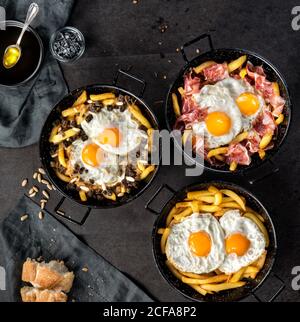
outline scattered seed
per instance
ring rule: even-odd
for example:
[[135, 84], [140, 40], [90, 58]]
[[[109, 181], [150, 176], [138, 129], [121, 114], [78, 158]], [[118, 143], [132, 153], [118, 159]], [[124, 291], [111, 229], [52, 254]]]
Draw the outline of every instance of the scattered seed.
[[36, 191], [33, 189], [33, 186], [29, 191], [29, 192], [27, 193], [32, 194]]
[[50, 184], [48, 180], [44, 179], [42, 179], [41, 182], [42, 183], [46, 185], [49, 185]]
[[196, 52], [198, 55], [200, 52], [200, 51], [197, 47]]
[[36, 180], [37, 178], [38, 173], [36, 171], [33, 175], [33, 179]]
[[22, 187], [25, 187], [27, 184], [28, 183], [28, 179], [27, 178], [23, 180], [21, 184]]
[[57, 210], [56, 213], [61, 215], [64, 216], [65, 214], [65, 212], [61, 210]]
[[40, 206], [40, 207], [42, 211], [45, 207], [45, 203], [43, 201]]
[[88, 187], [84, 186], [80, 186], [80, 189], [86, 192], [89, 192], [90, 190]]
[[126, 180], [129, 182], [135, 182], [135, 179], [133, 177], [127, 176], [126, 175]]
[[44, 215], [42, 211], [41, 210], [38, 214], [39, 219], [42, 220], [44, 217]]
[[37, 179], [39, 183], [41, 183], [42, 177], [43, 176], [39, 173], [38, 172]]
[[46, 173], [44, 169], [43, 168], [39, 168], [38, 171], [40, 174], [45, 175]]
[[34, 192], [35, 190], [36, 194], [39, 190], [38, 187], [34, 186], [32, 188]]
[[88, 268], [87, 267], [83, 267], [82, 270], [84, 272], [88, 272]]
[[163, 79], [167, 79], [167, 76], [165, 75], [164, 74]]
[[72, 179], [71, 178], [70, 183], [73, 183], [77, 181], [79, 179], [76, 177]]
[[179, 52], [181, 50], [178, 48], [176, 48], [176, 52]]
[[40, 203], [47, 203], [48, 201], [48, 199], [42, 199], [41, 198]]
[[47, 187], [51, 192], [53, 188], [52, 189], [52, 185], [48, 184]]
[[36, 192], [34, 192], [28, 195], [30, 196], [28, 197], [32, 198], [36, 196]]
[[92, 104], [93, 102], [93, 101], [89, 99], [90, 100], [87, 100], [88, 105], [89, 104]]
[[51, 158], [55, 158], [59, 155], [56, 153], [55, 153], [51, 155]]
[[21, 216], [20, 220], [23, 221], [27, 220], [28, 219], [28, 215], [27, 214], [23, 214], [25, 215]]
[[44, 190], [43, 189], [42, 194], [46, 197], [44, 198], [49, 199], [49, 197], [50, 197], [48, 192]]
[[55, 192], [57, 190], [55, 186], [53, 185], [52, 184], [52, 188]]

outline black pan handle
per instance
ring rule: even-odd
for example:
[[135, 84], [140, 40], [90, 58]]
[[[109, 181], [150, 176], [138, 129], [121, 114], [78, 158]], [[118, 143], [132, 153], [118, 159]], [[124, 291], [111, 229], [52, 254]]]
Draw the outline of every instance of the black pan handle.
[[[156, 215], [158, 215], [160, 214], [162, 209], [163, 209], [173, 196], [175, 194], [175, 190], [170, 187], [170, 186], [166, 184], [162, 184], [149, 200], [146, 204], [145, 207], [145, 208]], [[172, 194], [172, 196], [166, 200], [162, 206], [161, 206], [159, 211], [157, 211], [150, 206], [152, 202], [153, 202], [163, 189], [165, 189], [169, 190]]]
[[61, 199], [55, 208], [54, 207], [55, 214], [62, 218], [80, 226], [84, 225], [89, 215], [90, 215], [91, 209], [89, 206], [87, 209], [87, 210], [84, 215], [80, 221], [78, 221], [65, 214], [61, 212], [60, 208], [65, 200], [65, 197], [62, 197]]
[[143, 97], [143, 95], [145, 91], [146, 85], [146, 81], [142, 79], [141, 79], [136, 76], [124, 71], [121, 69], [119, 69], [116, 74], [114, 78], [113, 84], [116, 86], [120, 75], [122, 75], [126, 77], [130, 78], [140, 83], [142, 86], [140, 93], [139, 92], [138, 97]]
[[208, 40], [209, 45], [211, 52], [214, 49], [213, 46], [211, 35], [209, 33], [205, 33], [205, 34], [200, 35], [197, 37], [185, 43], [185, 44], [181, 46], [180, 50], [184, 60], [187, 62], [185, 63], [189, 63], [189, 61], [187, 57], [185, 52], [185, 48], [188, 47], [193, 44], [203, 39], [207, 38]]
[[271, 176], [279, 171], [279, 169], [269, 158], [266, 162], [270, 163], [271, 169], [269, 169], [260, 174], [251, 176], [251, 170], [243, 172], [242, 174], [246, 179], [250, 185], [252, 185], [265, 179]]
[[266, 300], [262, 300], [255, 292], [251, 292], [254, 297], [255, 297], [258, 302], [273, 302], [279, 295], [284, 289], [286, 285], [285, 284], [283, 280], [277, 275], [274, 273], [269, 274], [280, 282], [280, 286], [279, 287], [275, 292], [270, 298]]

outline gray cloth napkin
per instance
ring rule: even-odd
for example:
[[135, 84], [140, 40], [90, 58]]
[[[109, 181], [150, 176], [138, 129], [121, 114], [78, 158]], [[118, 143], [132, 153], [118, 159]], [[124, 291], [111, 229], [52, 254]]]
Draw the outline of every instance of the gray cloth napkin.
[[0, 87], [0, 146], [13, 148], [26, 146], [37, 142], [39, 138], [40, 132], [46, 118], [51, 109], [67, 92], [67, 87], [58, 63], [52, 58], [49, 52], [49, 40], [52, 33], [66, 24], [73, 6], [74, 0], [20, 0], [16, 1], [8, 0], [0, 0], [0, 6], [4, 7], [6, 11], [6, 20], [14, 20], [25, 21], [27, 10], [31, 2], [36, 2], [40, 7], [39, 13], [32, 25], [37, 30], [43, 41], [45, 49], [45, 57], [40, 72], [35, 78], [24, 85], [14, 88]]
[[[45, 216], [43, 220], [38, 219], [38, 213], [40, 209], [32, 200], [24, 196], [19, 202], [15, 209], [9, 215], [0, 225], [0, 268], [3, 267], [6, 274], [6, 290], [0, 290], [0, 301], [7, 302], [16, 301], [20, 301], [20, 289], [24, 284], [21, 280], [21, 276], [22, 266], [27, 257], [34, 258], [41, 256], [47, 261], [55, 259], [63, 260], [68, 268], [74, 272], [75, 278], [73, 286], [69, 296], [69, 301], [86, 302], [147, 302], [152, 300], [127, 277], [109, 263], [102, 257], [82, 242], [68, 229], [51, 215], [44, 210]], [[24, 213], [29, 214], [28, 220], [23, 221], [19, 220]], [[88, 272], [82, 271], [82, 267], [88, 267]], [[0, 277], [0, 283], [3, 278], [3, 273]]]

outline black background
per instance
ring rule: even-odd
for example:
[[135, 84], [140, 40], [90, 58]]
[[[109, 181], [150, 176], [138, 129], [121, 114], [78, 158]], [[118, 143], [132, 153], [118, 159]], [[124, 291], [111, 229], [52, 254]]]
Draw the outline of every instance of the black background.
[[[130, 204], [111, 210], [94, 210], [82, 228], [69, 223], [70, 229], [113, 264], [136, 281], [159, 301], [181, 301], [186, 300], [164, 281], [155, 266], [152, 254], [151, 233], [155, 216], [144, 209], [145, 203], [162, 183], [167, 183], [175, 189], [179, 189], [188, 184], [209, 179], [230, 180], [237, 182], [250, 190], [260, 199], [270, 212], [276, 228], [279, 247], [277, 260], [273, 271], [286, 281], [286, 288], [277, 299], [281, 301], [299, 301], [299, 293], [291, 289], [291, 271], [293, 267], [300, 264], [300, 240], [299, 151], [300, 129], [298, 125], [300, 114], [298, 106], [300, 102], [299, 80], [300, 68], [299, 60], [300, 38], [300, 31], [293, 31], [291, 24], [292, 18], [291, 9], [298, 4], [296, 0], [282, 1], [249, 1], [185, 0], [179, 1], [140, 0], [138, 4], [133, 4], [131, 0], [115, 0], [111, 1], [79, 0], [75, 5], [69, 24], [80, 29], [86, 37], [87, 47], [85, 54], [79, 61], [71, 65], [62, 65], [64, 73], [70, 89], [93, 83], [111, 83], [115, 72], [119, 68], [127, 69], [146, 80], [148, 85], [144, 97], [159, 119], [161, 128], [165, 127], [163, 106], [162, 104], [169, 86], [184, 63], [180, 54], [175, 50], [185, 42], [208, 30], [215, 30], [212, 35], [215, 48], [228, 47], [244, 48], [256, 52], [269, 59], [282, 73], [285, 77], [292, 95], [293, 111], [291, 128], [285, 143], [273, 160], [279, 168], [279, 172], [253, 186], [249, 186], [243, 178], [209, 174], [198, 177], [185, 177], [184, 166], [166, 166], [162, 168], [151, 186], [141, 197]], [[24, 192], [20, 187], [20, 183], [24, 177], [30, 178], [33, 172], [39, 165], [38, 146], [34, 145], [23, 149], [1, 149], [0, 192], [1, 218], [5, 216]], [[277, 286], [273, 279], [269, 279], [258, 293], [264, 298], [269, 296]], [[62, 208], [72, 214], [81, 210], [67, 201]], [[199, 44], [190, 51], [191, 57], [196, 54], [196, 48], [205, 51], [208, 45], [204, 42]], [[59, 197], [53, 193], [48, 209], [51, 211]], [[165, 33], [161, 33], [158, 26], [164, 21], [169, 25]], [[139, 88], [133, 83], [121, 82], [134, 91]]]

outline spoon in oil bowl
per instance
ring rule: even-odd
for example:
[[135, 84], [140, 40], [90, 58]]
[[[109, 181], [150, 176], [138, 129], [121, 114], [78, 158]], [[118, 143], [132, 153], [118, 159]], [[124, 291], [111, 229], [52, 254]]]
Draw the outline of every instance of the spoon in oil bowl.
[[9, 69], [15, 66], [19, 60], [21, 56], [22, 51], [20, 45], [24, 34], [28, 27], [34, 19], [39, 11], [39, 7], [36, 3], [32, 3], [29, 7], [27, 14], [26, 19], [19, 37], [16, 43], [16, 44], [8, 46], [5, 51], [4, 53], [3, 60], [3, 66], [7, 69]]

